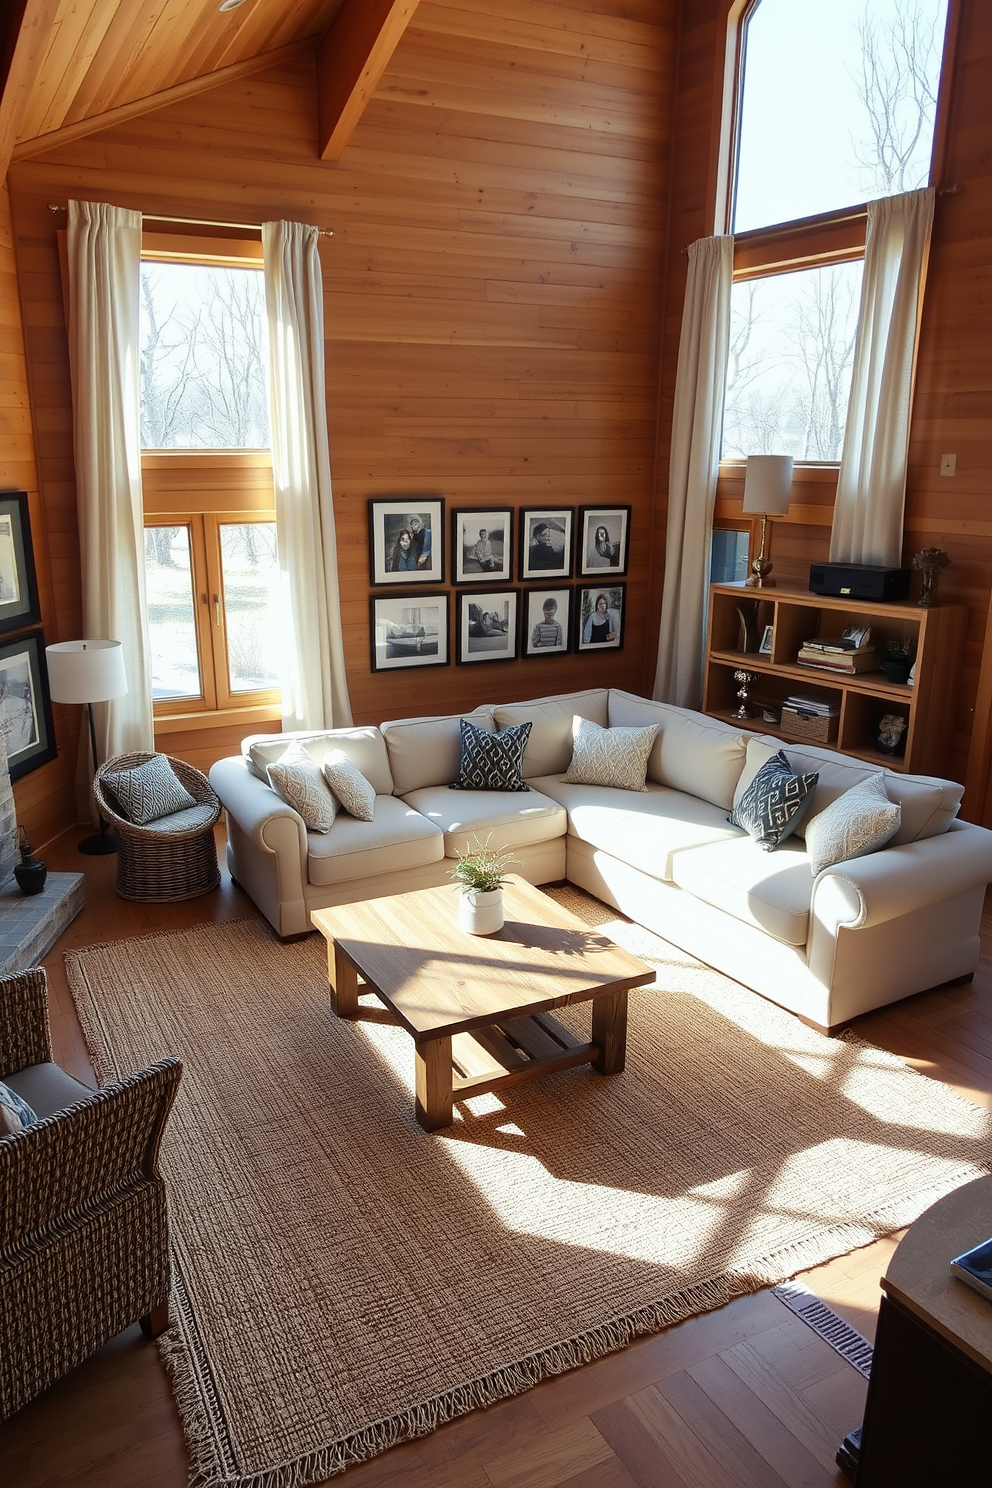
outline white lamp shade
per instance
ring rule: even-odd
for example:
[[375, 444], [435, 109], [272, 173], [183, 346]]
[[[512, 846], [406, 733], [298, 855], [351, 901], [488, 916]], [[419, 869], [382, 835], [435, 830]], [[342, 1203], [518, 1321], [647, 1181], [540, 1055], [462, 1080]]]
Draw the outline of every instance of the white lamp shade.
[[121, 642], [98, 639], [94, 640], [79, 640], [53, 644], [46, 647], [50, 694], [53, 701], [64, 703], [86, 704], [106, 701], [127, 694], [127, 682]]
[[743, 513], [752, 515], [783, 516], [789, 511], [793, 465], [793, 457], [786, 455], [748, 455], [746, 462]]

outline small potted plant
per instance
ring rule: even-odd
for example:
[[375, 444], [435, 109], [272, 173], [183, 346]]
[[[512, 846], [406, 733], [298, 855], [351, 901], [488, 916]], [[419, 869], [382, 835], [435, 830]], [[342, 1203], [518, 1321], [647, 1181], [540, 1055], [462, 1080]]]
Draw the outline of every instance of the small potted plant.
[[888, 681], [898, 683], [906, 683], [911, 668], [913, 656], [913, 646], [910, 640], [889, 640], [886, 646], [886, 654], [883, 664], [883, 671]]
[[515, 861], [509, 850], [491, 848], [491, 833], [483, 844], [475, 837], [475, 846], [458, 856], [456, 865], [449, 874], [461, 887], [459, 906], [459, 927], [471, 934], [491, 934], [501, 929], [504, 923], [503, 889], [507, 870]]

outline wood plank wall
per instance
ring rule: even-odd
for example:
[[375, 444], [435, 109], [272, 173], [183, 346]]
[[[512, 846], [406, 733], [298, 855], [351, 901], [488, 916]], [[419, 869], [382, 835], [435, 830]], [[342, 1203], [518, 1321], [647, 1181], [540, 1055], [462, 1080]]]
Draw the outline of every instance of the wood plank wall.
[[[71, 489], [71, 420], [61, 290], [50, 201], [84, 197], [171, 215], [249, 220], [281, 215], [334, 228], [334, 238], [323, 240], [329, 420], [349, 682], [356, 721], [370, 721], [610, 683], [640, 690], [654, 666], [655, 639], [648, 621], [657, 383], [677, 0], [458, 0], [445, 4], [424, 0], [339, 166], [316, 158], [314, 70], [308, 58], [152, 114], [15, 167], [10, 178], [36, 427], [43, 432], [40, 481], [49, 522], [62, 525], [64, 494]], [[367, 498], [439, 495], [453, 506], [623, 504], [633, 506], [626, 642], [620, 653], [374, 674], [370, 673]], [[214, 738], [170, 735], [162, 746], [201, 765], [232, 749], [237, 729]], [[71, 632], [78, 603], [78, 573], [61, 576]]]

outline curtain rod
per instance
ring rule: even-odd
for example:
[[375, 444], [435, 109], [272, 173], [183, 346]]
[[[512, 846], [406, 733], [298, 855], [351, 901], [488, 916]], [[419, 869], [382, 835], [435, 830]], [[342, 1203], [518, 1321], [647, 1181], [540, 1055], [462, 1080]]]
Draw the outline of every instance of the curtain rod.
[[[147, 214], [147, 221], [156, 222], [237, 229], [241, 230], [260, 231], [262, 224], [224, 221], [209, 219], [201, 219], [153, 214]], [[54, 213], [68, 210], [66, 204], [48, 203], [48, 210]], [[334, 235], [333, 231], [328, 229], [318, 229], [319, 236], [330, 237]]]

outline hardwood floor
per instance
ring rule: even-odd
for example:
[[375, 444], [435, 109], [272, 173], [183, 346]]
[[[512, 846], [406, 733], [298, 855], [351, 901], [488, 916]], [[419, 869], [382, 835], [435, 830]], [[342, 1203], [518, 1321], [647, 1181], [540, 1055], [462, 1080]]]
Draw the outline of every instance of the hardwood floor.
[[[833, 1464], [837, 1445], [862, 1414], [866, 1385], [859, 1374], [765, 1290], [634, 1344], [616, 1355], [543, 1383], [523, 1396], [462, 1418], [419, 1441], [401, 1446], [344, 1474], [348, 1488], [702, 1488], [808, 1488], [850, 1482]], [[0, 1428], [0, 1482], [27, 1488], [186, 1488], [187, 1462], [178, 1415], [157, 1349], [144, 1341], [135, 1325]], [[253, 914], [251, 902], [225, 876], [220, 890], [175, 906], [129, 905], [113, 894], [114, 860], [78, 856], [74, 831], [45, 852], [50, 868], [85, 870], [87, 905], [47, 959], [55, 1055], [71, 1072], [95, 1085], [64, 975], [62, 954], [66, 949]], [[987, 1106], [992, 1100], [992, 912], [986, 908], [983, 960], [973, 984], [929, 993], [860, 1020], [859, 1033]], [[802, 1275], [806, 1284], [868, 1337], [873, 1336], [880, 1279], [898, 1236], [874, 1244]]]

